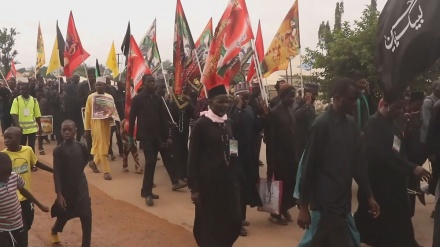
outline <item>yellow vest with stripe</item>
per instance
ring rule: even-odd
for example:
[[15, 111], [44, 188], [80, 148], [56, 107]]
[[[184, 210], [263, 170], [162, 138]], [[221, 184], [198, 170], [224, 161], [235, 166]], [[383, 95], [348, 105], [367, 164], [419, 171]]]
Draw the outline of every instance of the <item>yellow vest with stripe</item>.
[[[41, 117], [40, 107], [36, 99], [31, 96], [26, 100], [21, 96], [17, 96], [13, 101], [11, 108], [10, 115], [17, 115], [20, 126], [23, 130], [23, 134], [30, 134], [38, 132], [38, 126], [36, 121], [36, 117], [37, 118]], [[29, 113], [25, 117], [25, 110]]]

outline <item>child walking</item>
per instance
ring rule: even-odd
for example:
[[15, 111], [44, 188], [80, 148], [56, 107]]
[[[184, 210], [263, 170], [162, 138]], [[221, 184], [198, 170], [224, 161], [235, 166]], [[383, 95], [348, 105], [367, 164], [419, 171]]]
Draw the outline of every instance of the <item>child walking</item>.
[[50, 239], [51, 244], [56, 246], [61, 244], [58, 233], [63, 231], [63, 229], [68, 220], [79, 217], [82, 225], [82, 247], [90, 247], [91, 242], [92, 216], [91, 205], [87, 180], [84, 173], [84, 169], [88, 163], [88, 158], [89, 154], [85, 145], [75, 140], [76, 130], [76, 126], [74, 122], [70, 120], [65, 120], [61, 126], [61, 134], [64, 140], [61, 144], [54, 149], [53, 156], [54, 175], [55, 191], [57, 195], [57, 199], [51, 209], [51, 216], [56, 217], [56, 221], [51, 230]]
[[[28, 146], [21, 146], [20, 143], [22, 135], [21, 129], [17, 127], [11, 127], [5, 130], [4, 137], [4, 142], [6, 149], [2, 151], [8, 155], [12, 161], [12, 171], [21, 176], [25, 183], [25, 189], [32, 192], [31, 183], [32, 174], [31, 169], [35, 166], [41, 169], [46, 171], [53, 172], [52, 168], [38, 161], [32, 148]], [[27, 232], [30, 230], [33, 223], [34, 217], [34, 208], [32, 200], [31, 200], [24, 195], [18, 192], [18, 198], [20, 202], [23, 220], [24, 228]], [[26, 241], [27, 244], [27, 238]]]
[[18, 198], [17, 190], [30, 201], [34, 203], [44, 212], [49, 212], [49, 208], [41, 204], [29, 191], [25, 189], [25, 181], [16, 173], [12, 171], [12, 162], [9, 156], [4, 153], [0, 153], [0, 247], [27, 247], [28, 232], [24, 227], [22, 217], [22, 212]]
[[128, 165], [128, 156], [131, 151], [135, 164], [135, 173], [142, 174], [143, 174], [143, 170], [140, 167], [138, 152], [138, 150], [135, 142], [133, 142], [134, 144], [130, 147], [128, 139], [128, 126], [126, 126], [126, 122], [125, 118], [121, 123], [121, 127], [120, 130], [121, 136], [123, 143], [123, 172], [129, 172]]

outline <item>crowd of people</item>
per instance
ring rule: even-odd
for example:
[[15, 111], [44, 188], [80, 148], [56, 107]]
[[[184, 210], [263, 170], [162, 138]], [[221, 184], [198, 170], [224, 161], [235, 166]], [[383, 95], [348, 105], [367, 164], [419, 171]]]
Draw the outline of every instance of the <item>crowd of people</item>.
[[[82, 247], [90, 246], [92, 222], [91, 204], [84, 168], [88, 166], [96, 173], [103, 173], [104, 180], [113, 180], [108, 159], [116, 160], [112, 146], [115, 135], [123, 173], [132, 167], [127, 157], [131, 153], [135, 173], [144, 174], [140, 194], [150, 207], [160, 196], [153, 193], [155, 169], [159, 154], [170, 178], [172, 191], [189, 187], [192, 201], [195, 205], [194, 237], [200, 247], [231, 247], [239, 236], [247, 236], [250, 223], [246, 216], [248, 207], [262, 207], [265, 202], [260, 196], [258, 184], [264, 181], [269, 189], [275, 180], [283, 185], [278, 214], [269, 214], [269, 221], [280, 226], [291, 224], [294, 220], [289, 210], [296, 207], [299, 211], [296, 224], [307, 231], [298, 246], [360, 246], [360, 242], [373, 246], [417, 247], [411, 219], [414, 215], [416, 197], [424, 204], [424, 194], [440, 195], [438, 185], [440, 142], [440, 80], [433, 83], [433, 93], [425, 98], [424, 92], [408, 90], [401, 94], [386, 94], [376, 103], [365, 79], [337, 79], [328, 95], [333, 99], [323, 114], [317, 114], [314, 105], [319, 89], [317, 84], [307, 82], [301, 92], [281, 79], [275, 86], [277, 93], [267, 104], [263, 101], [260, 84], [243, 82], [228, 90], [222, 84], [207, 91], [207, 98], [199, 99], [197, 92], [187, 91], [181, 98], [185, 103], [183, 109], [167, 95], [167, 84], [163, 78], [144, 75], [138, 92], [131, 100], [129, 115], [125, 116], [126, 85], [120, 81], [113, 85], [110, 77], [95, 77], [95, 68], [87, 71], [88, 82], [81, 82], [78, 74], [64, 81], [45, 80], [39, 73], [27, 83], [16, 83], [13, 78], [0, 88], [1, 124], [6, 149], [0, 155], [0, 246], [28, 246], [27, 233], [32, 225], [34, 213], [33, 203], [47, 213], [49, 209], [32, 196], [31, 182], [32, 172], [40, 169], [53, 173], [57, 198], [50, 211], [52, 216], [57, 218], [50, 234], [50, 242], [55, 245], [61, 245], [59, 236], [68, 220], [77, 217], [81, 220], [83, 235]], [[112, 98], [120, 121], [115, 121], [112, 115], [99, 119], [93, 117], [93, 98], [96, 94]], [[44, 141], [57, 141], [53, 155], [53, 168], [37, 160], [35, 153], [36, 140], [39, 155], [45, 155]], [[46, 115], [53, 115], [53, 136], [43, 136], [40, 118]], [[260, 151], [263, 141], [266, 147], [266, 178], [260, 179]], [[353, 178], [359, 186], [357, 197], [359, 206], [353, 215], [351, 206]], [[433, 211], [434, 233], [440, 229], [440, 215]], [[138, 149], [142, 149], [145, 157], [145, 166], [140, 165]], [[428, 159], [432, 164], [432, 174], [422, 167]], [[440, 236], [434, 235], [433, 246], [440, 247]], [[429, 182], [429, 186], [420, 186], [421, 178]]]

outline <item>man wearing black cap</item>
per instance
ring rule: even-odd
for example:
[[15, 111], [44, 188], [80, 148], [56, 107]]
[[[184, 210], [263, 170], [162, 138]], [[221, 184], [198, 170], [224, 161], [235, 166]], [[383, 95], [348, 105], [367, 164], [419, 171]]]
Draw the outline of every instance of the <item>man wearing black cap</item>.
[[295, 162], [294, 135], [294, 117], [291, 109], [296, 93], [294, 86], [287, 85], [281, 88], [279, 95], [281, 102], [269, 112], [265, 129], [267, 165], [267, 178], [270, 182], [273, 179], [283, 182], [283, 193], [281, 201], [281, 215], [270, 214], [270, 221], [280, 225], [286, 225], [290, 222], [292, 222], [292, 218], [288, 210], [296, 205], [293, 196], [296, 178], [297, 166]]
[[152, 191], [153, 187], [153, 183], [158, 153], [162, 140], [166, 140], [168, 144], [171, 144], [172, 142], [168, 135], [169, 119], [165, 105], [162, 99], [155, 94], [155, 78], [151, 75], [144, 75], [142, 78], [143, 90], [132, 99], [129, 121], [129, 137], [128, 137], [130, 145], [133, 145], [134, 131], [136, 122], [137, 120], [137, 129], [136, 140], [140, 141], [143, 148], [146, 162], [143, 183], [141, 192], [141, 196], [146, 198], [146, 202], [148, 206], [153, 206], [154, 202], [153, 199], [159, 199], [159, 195], [154, 195]]
[[278, 105], [280, 102], [279, 94], [280, 88], [287, 84], [285, 80], [283, 78], [282, 80], [278, 80], [276, 83], [275, 88], [277, 92], [277, 96], [276, 96], [269, 101], [269, 105], [271, 109]]
[[236, 144], [232, 138], [232, 126], [226, 114], [229, 108], [229, 99], [225, 86], [221, 85], [213, 88], [208, 91], [208, 98], [210, 101], [210, 110], [202, 112], [202, 116], [195, 123], [191, 133], [190, 142], [188, 164], [188, 180], [191, 191], [191, 197], [192, 201], [195, 205], [195, 216], [193, 232], [198, 246], [207, 247], [228, 247], [232, 246], [238, 237], [242, 226], [242, 217], [240, 209], [240, 202], [239, 187], [233, 164], [236, 160]]

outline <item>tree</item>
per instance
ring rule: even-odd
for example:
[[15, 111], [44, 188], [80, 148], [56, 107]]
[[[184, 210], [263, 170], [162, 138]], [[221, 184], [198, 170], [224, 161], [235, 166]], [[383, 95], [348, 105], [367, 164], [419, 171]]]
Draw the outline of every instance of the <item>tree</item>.
[[[1, 59], [0, 59], [3, 69], [3, 73], [8, 73], [11, 67], [11, 61], [15, 61], [14, 60], [18, 53], [17, 50], [14, 49], [16, 37], [20, 33], [16, 31], [15, 27], [8, 30], [7, 28], [3, 28], [0, 32], [0, 43]], [[17, 60], [15, 63], [18, 64]]]
[[377, 0], [371, 0], [371, 5], [370, 3], [371, 8], [373, 11], [377, 11]]
[[339, 30], [341, 30], [342, 26], [342, 16], [344, 12], [344, 4], [342, 0], [341, 2], [337, 2], [336, 5], [335, 12], [335, 16], [334, 31]]
[[[367, 79], [370, 83], [371, 89], [375, 92], [379, 91], [377, 86], [379, 78], [375, 65], [375, 39], [377, 26], [377, 22], [379, 13], [368, 6], [363, 12], [360, 20], [356, 21], [353, 28], [346, 22], [342, 23], [340, 29], [336, 27], [332, 32], [326, 30], [324, 37], [327, 39], [322, 42], [324, 30], [321, 34], [321, 43], [318, 42], [318, 46], [322, 50], [316, 50], [306, 49], [305, 63], [313, 64], [313, 68], [321, 68], [324, 72], [317, 73], [323, 92], [323, 96], [326, 97], [329, 90], [332, 86], [333, 81], [337, 78], [342, 77], [362, 77]], [[342, 18], [343, 6], [337, 4], [336, 10], [340, 10], [341, 15], [335, 14], [335, 23]]]
[[[167, 74], [174, 74], [174, 68], [173, 63], [169, 60], [165, 60], [167, 61], [162, 62], [163, 68]], [[158, 72], [161, 72], [161, 69], [159, 69], [160, 71]]]

